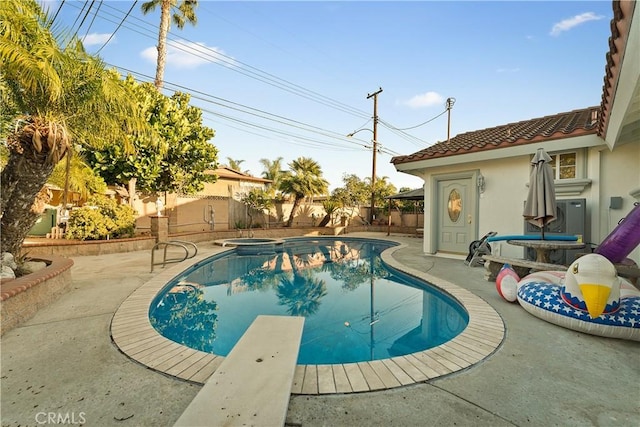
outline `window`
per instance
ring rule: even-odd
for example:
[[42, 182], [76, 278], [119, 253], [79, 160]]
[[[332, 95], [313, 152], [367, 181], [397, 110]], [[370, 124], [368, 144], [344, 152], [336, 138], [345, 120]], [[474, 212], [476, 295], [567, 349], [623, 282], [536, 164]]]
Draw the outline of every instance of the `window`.
[[572, 179], [577, 178], [577, 172], [576, 168], [577, 164], [576, 160], [577, 158], [577, 152], [568, 152], [559, 154], [551, 155], [552, 161], [552, 165], [554, 172], [554, 176], [556, 180], [568, 179]]
[[586, 167], [587, 153], [585, 149], [573, 150], [575, 151], [559, 151], [554, 153], [548, 152], [552, 159], [551, 163], [554, 174], [554, 179], [556, 195], [569, 196], [577, 196], [583, 193], [587, 187], [591, 186], [591, 180], [586, 175]]
[[462, 200], [459, 192], [454, 188], [449, 195], [447, 207], [449, 217], [454, 224], [458, 221], [460, 214], [462, 210]]

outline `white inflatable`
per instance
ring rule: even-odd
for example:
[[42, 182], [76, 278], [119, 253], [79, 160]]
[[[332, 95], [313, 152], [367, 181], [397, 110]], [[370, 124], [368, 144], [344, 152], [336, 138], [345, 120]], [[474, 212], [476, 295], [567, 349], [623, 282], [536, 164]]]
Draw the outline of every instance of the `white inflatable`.
[[496, 280], [496, 288], [500, 296], [507, 301], [515, 303], [517, 300], [517, 284], [520, 278], [510, 265], [505, 263], [497, 275]]
[[589, 254], [579, 258], [570, 265], [566, 273], [549, 271], [533, 273], [523, 278], [517, 285], [517, 299], [521, 306], [531, 314], [556, 325], [586, 333], [600, 336], [640, 341], [640, 291], [625, 279], [618, 277], [614, 265], [603, 256], [596, 254]]

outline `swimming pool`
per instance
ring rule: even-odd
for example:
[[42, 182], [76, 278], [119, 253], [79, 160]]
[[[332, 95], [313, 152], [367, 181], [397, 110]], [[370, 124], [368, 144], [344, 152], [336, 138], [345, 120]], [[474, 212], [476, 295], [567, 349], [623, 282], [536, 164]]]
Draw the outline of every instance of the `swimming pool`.
[[338, 364], [384, 359], [413, 353], [435, 347], [452, 339], [465, 329], [469, 319], [466, 310], [451, 297], [424, 282], [386, 266], [381, 260], [380, 253], [396, 244], [388, 241], [354, 238], [288, 239], [271, 253], [244, 255], [231, 251], [213, 256], [194, 265], [166, 285], [151, 302], [149, 316], [152, 325], [162, 335], [171, 340], [200, 351], [226, 356], [258, 314], [300, 315], [306, 318], [298, 360], [298, 364]]

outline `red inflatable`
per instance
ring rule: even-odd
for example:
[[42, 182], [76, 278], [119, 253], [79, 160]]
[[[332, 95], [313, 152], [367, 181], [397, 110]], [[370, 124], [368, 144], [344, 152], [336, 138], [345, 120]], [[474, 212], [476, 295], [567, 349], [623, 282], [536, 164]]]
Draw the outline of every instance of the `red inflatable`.
[[499, 272], [496, 278], [496, 288], [500, 296], [507, 301], [512, 302], [516, 302], [517, 298], [517, 284], [521, 279], [509, 264], [504, 264], [504, 265]]
[[640, 203], [636, 202], [634, 207], [628, 215], [620, 221], [616, 228], [605, 239], [594, 252], [603, 256], [613, 263], [619, 263], [623, 261], [629, 253], [633, 251], [640, 243]]

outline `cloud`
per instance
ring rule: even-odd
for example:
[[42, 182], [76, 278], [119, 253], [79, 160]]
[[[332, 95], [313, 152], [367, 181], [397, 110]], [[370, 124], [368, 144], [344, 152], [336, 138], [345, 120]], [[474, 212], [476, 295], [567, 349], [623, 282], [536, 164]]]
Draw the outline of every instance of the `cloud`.
[[589, 21], [598, 20], [605, 18], [605, 17], [601, 15], [597, 15], [592, 12], [587, 12], [575, 16], [570, 18], [565, 19], [553, 25], [552, 29], [550, 33], [551, 36], [557, 36], [564, 31], [568, 31], [577, 26]]
[[431, 91], [423, 94], [417, 95], [408, 100], [403, 103], [412, 108], [418, 108], [427, 107], [444, 103], [444, 97], [436, 92]]
[[[96, 45], [100, 45], [106, 43], [112, 35], [109, 33], [105, 33], [101, 34], [97, 33], [93, 33], [85, 36], [82, 41], [85, 47]], [[110, 41], [112, 42], [115, 40], [113, 39]]]
[[[177, 41], [167, 41], [167, 65], [177, 68], [188, 69], [192, 69], [207, 63], [218, 62], [228, 65], [234, 65], [233, 60], [226, 56], [223, 50], [215, 47], [209, 47], [202, 43], [197, 43], [181, 40]], [[157, 60], [157, 48], [153, 46], [145, 49], [141, 52], [141, 56], [155, 64]]]
[[521, 70], [518, 68], [498, 68], [496, 71], [496, 72], [501, 73], [513, 73], [518, 72]]

